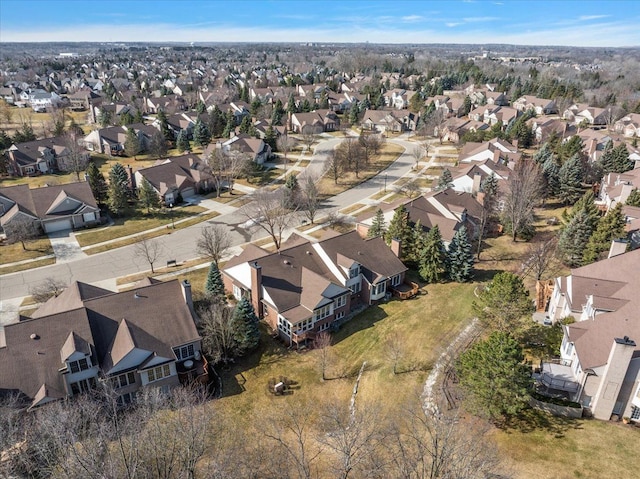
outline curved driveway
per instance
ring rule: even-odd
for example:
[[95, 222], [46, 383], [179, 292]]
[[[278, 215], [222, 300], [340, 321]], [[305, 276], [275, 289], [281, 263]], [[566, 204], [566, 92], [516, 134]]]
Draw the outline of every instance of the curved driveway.
[[[29, 295], [29, 288], [52, 276], [68, 284], [74, 281], [80, 281], [90, 283], [99, 283], [110, 289], [115, 289], [115, 278], [149, 270], [148, 263], [135, 255], [132, 245], [62, 263], [0, 276], [0, 302]], [[199, 231], [204, 226], [215, 223], [228, 225], [232, 236], [232, 245], [239, 245], [266, 236], [262, 229], [251, 233], [237, 226], [247, 220], [238, 210], [187, 228], [173, 231], [156, 239], [163, 244], [163, 253], [156, 265], [161, 266], [170, 258], [180, 262], [197, 257], [196, 243], [200, 235]], [[389, 140], [405, 148], [405, 152], [383, 172], [355, 187], [333, 197], [326, 202], [322, 211], [325, 214], [359, 202], [383, 188], [385, 173], [388, 186], [411, 170], [414, 161], [409, 152], [414, 143], [398, 139]], [[307, 169], [321, 171], [329, 153], [342, 139], [336, 138], [319, 143]]]

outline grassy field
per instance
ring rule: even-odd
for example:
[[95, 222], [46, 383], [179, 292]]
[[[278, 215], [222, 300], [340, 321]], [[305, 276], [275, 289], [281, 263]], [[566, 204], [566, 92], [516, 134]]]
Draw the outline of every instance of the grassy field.
[[[371, 307], [348, 322], [334, 336], [334, 342], [330, 349], [330, 362], [326, 373], [331, 380], [322, 381], [318, 363], [319, 352], [315, 350], [298, 351], [290, 350], [280, 343], [265, 337], [258, 352], [223, 373], [224, 389], [223, 398], [216, 402], [216, 408], [233, 417], [250, 416], [273, 401], [287, 401], [287, 398], [275, 398], [266, 391], [269, 379], [285, 376], [299, 383], [299, 387], [291, 397], [295, 400], [311, 400], [315, 397], [334, 397], [347, 401], [353, 388], [354, 375], [365, 360], [367, 368], [362, 381], [359, 395], [365, 400], [381, 401], [383, 406], [393, 406], [396, 402], [415, 397], [417, 391], [421, 389], [428, 370], [441, 352], [441, 348], [465, 326], [470, 316], [473, 284], [428, 285], [423, 294], [412, 300], [394, 301]], [[394, 375], [387, 353], [386, 339], [395, 334], [405, 339], [404, 358], [399, 369], [410, 372]], [[206, 274], [206, 269], [186, 275], [195, 289], [202, 288]], [[454, 310], [447, 306], [454, 302], [458, 305]]]
[[171, 212], [167, 211], [153, 211], [148, 214], [144, 211], [138, 209], [130, 216], [114, 219], [114, 225], [103, 228], [94, 229], [76, 233], [76, 238], [81, 246], [87, 246], [126, 236], [169, 224], [176, 221], [187, 218], [207, 210], [203, 207], [191, 205], [191, 206], [174, 208]]
[[337, 186], [329, 173], [322, 178], [319, 184], [320, 191], [325, 195], [332, 196], [351, 188], [374, 176], [386, 168], [404, 152], [403, 148], [397, 145], [390, 143], [385, 143], [380, 154], [371, 160], [369, 165], [361, 170], [357, 179], [353, 172], [346, 172], [341, 173]]
[[[4, 243], [0, 245], [0, 264], [5, 264], [30, 259], [34, 259], [43, 256], [53, 254], [53, 250], [49, 240], [47, 237], [43, 237], [36, 240], [25, 242], [26, 250], [22, 249], [22, 244], [19, 242], [12, 244], [6, 244]], [[6, 270], [1, 271], [6, 272]]]
[[496, 430], [491, 434], [498, 446], [501, 457], [512, 469], [514, 478], [559, 479], [590, 478], [596, 479], [618, 479], [635, 477], [634, 471], [640, 470], [640, 456], [636, 453], [640, 442], [640, 428], [622, 424], [593, 420], [570, 420], [554, 417], [543, 412], [527, 411], [523, 422], [507, 430]]

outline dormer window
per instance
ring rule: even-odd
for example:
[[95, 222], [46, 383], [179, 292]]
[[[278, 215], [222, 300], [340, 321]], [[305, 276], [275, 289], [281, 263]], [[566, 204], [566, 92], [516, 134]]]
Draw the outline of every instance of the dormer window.
[[71, 373], [77, 373], [88, 369], [91, 367], [87, 359], [88, 358], [83, 358], [76, 361], [72, 361], [68, 363], [68, 368]]
[[349, 270], [349, 278], [352, 279], [357, 277], [360, 273], [360, 265], [358, 264], [354, 264]]

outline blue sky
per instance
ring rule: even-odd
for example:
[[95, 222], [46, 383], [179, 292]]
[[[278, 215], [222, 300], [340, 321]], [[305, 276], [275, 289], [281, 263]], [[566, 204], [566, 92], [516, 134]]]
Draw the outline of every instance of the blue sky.
[[130, 1], [108, 0], [0, 0], [0, 42], [92, 41], [111, 42], [153, 41], [208, 42], [218, 41], [281, 42], [353, 42], [390, 43], [502, 43], [532, 45], [612, 46], [640, 46], [640, 2], [636, 0], [619, 1], [559, 0], [536, 1], [526, 0], [456, 0], [442, 1], [420, 0], [406, 1], [384, 0], [242, 0], [210, 1], [146, 0]]

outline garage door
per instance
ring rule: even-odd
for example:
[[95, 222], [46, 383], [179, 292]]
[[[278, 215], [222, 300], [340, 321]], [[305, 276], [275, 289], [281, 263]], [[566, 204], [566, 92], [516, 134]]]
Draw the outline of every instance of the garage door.
[[181, 194], [183, 198], [188, 198], [195, 195], [195, 191], [193, 187], [188, 187], [181, 191]]
[[44, 229], [46, 233], [48, 233], [65, 230], [72, 230], [72, 224], [70, 219], [63, 219], [65, 220], [60, 220], [44, 223]]

